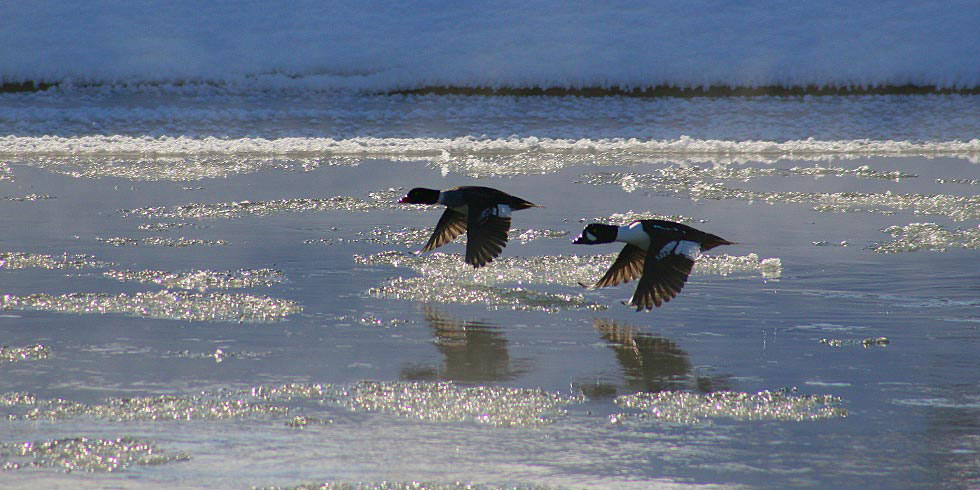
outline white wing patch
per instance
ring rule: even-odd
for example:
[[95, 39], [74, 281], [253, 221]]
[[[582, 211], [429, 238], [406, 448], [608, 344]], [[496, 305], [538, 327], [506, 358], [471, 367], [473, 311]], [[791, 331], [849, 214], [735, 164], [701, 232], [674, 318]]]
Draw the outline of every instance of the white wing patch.
[[696, 261], [700, 255], [701, 248], [699, 243], [692, 241], [682, 240], [678, 246], [676, 253], [683, 255], [687, 257], [693, 261]]
[[490, 216], [496, 216], [504, 218], [510, 217], [512, 212], [512, 208], [505, 204], [500, 204], [495, 206], [489, 207], [483, 210], [480, 217], [480, 222], [486, 219]]
[[682, 255], [693, 261], [696, 261], [700, 254], [701, 247], [697, 242], [685, 240], [668, 242], [659, 252], [656, 258], [660, 260], [671, 254]]

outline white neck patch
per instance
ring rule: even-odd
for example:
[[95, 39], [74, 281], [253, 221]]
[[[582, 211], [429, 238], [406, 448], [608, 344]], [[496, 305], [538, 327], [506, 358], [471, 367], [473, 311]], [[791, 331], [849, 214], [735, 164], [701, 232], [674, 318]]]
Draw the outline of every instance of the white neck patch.
[[648, 249], [650, 244], [650, 240], [649, 236], [643, 228], [642, 223], [638, 222], [629, 225], [619, 227], [617, 233], [616, 241], [628, 243], [644, 250]]

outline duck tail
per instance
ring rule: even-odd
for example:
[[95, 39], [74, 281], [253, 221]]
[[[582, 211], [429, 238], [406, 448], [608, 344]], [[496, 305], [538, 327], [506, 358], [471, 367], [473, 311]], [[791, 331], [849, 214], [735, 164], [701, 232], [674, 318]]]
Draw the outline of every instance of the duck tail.
[[733, 245], [737, 243], [722, 238], [716, 235], [710, 234], [706, 234], [706, 236], [702, 238], [701, 243], [701, 250], [706, 251], [718, 246], [725, 245]]
[[509, 205], [514, 210], [520, 210], [529, 208], [534, 207], [543, 207], [538, 205], [537, 205], [526, 200], [516, 197], [512, 201]]

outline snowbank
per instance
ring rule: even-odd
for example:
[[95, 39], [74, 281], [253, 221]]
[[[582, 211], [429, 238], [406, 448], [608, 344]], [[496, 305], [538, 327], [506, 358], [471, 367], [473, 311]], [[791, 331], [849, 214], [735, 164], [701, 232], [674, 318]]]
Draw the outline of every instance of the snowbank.
[[230, 3], [181, 0], [158, 2], [42, 0], [6, 3], [0, 16], [0, 83], [39, 82], [117, 84], [144, 83], [214, 83], [251, 89], [291, 88], [356, 91], [393, 91], [439, 86], [470, 87], [740, 87], [871, 87], [913, 85], [957, 89], [980, 87], [980, 8], [975, 0], [936, 2], [874, 1], [637, 1], [595, 2], [556, 0], [477, 3], [440, 1], [418, 2], [300, 1], [285, 3], [251, 0]]

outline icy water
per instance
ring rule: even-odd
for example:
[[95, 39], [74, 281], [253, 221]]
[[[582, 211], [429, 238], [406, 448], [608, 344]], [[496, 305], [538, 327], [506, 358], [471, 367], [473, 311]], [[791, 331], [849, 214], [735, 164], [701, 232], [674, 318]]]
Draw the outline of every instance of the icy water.
[[[477, 485], [528, 488], [784, 487], [969, 488], [980, 485], [980, 270], [980, 206], [976, 143], [883, 145], [870, 151], [822, 149], [812, 141], [799, 159], [788, 148], [653, 151], [628, 141], [580, 150], [519, 141], [509, 148], [432, 141], [380, 140], [382, 149], [294, 152], [304, 142], [255, 139], [252, 153], [208, 141], [199, 111], [182, 112], [167, 124], [188, 123], [205, 149], [172, 149], [169, 140], [143, 140], [158, 149], [118, 149], [134, 141], [88, 134], [79, 120], [111, 127], [150, 125], [157, 116], [114, 116], [111, 99], [96, 99], [59, 123], [56, 138], [44, 138], [40, 123], [18, 127], [0, 148], [0, 309], [0, 482], [9, 487], [236, 488], [361, 482], [364, 488], [408, 488], [414, 480], [438, 489]], [[597, 280], [621, 246], [572, 246], [571, 241], [588, 221], [625, 222], [640, 216], [676, 219], [739, 243], [704, 255], [679, 297], [653, 312], [637, 313], [624, 305], [635, 284], [587, 291], [576, 283]], [[395, 204], [406, 189], [418, 185], [440, 188], [469, 183], [497, 187], [544, 206], [514, 213], [510, 242], [500, 259], [477, 271], [461, 263], [461, 241], [416, 256], [442, 210]], [[46, 102], [10, 101], [24, 117], [44, 113]], [[253, 138], [252, 115], [226, 132], [237, 138]], [[970, 134], [968, 117], [952, 126], [918, 130]], [[504, 129], [507, 116], [483, 109], [494, 118], [487, 132]], [[742, 126], [731, 120], [694, 137]], [[616, 133], [603, 121], [595, 132]], [[564, 122], [584, 133], [583, 121]]]

